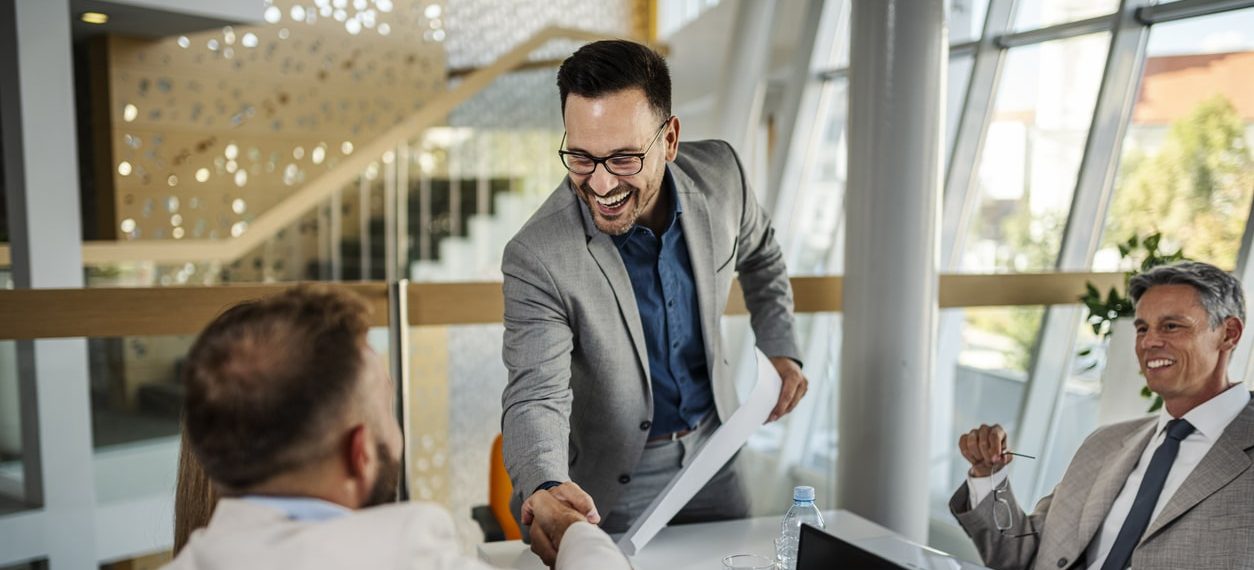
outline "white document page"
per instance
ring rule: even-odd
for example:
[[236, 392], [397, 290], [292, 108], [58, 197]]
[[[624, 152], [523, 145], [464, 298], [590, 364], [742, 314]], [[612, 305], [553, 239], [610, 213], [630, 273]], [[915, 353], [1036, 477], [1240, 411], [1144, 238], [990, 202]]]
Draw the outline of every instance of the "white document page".
[[668, 485], [620, 539], [618, 546], [627, 556], [633, 556], [643, 548], [735, 454], [758, 428], [763, 425], [778, 401], [782, 382], [772, 363], [761, 351], [756, 349], [757, 382], [747, 399], [731, 417], [718, 428], [689, 464]]

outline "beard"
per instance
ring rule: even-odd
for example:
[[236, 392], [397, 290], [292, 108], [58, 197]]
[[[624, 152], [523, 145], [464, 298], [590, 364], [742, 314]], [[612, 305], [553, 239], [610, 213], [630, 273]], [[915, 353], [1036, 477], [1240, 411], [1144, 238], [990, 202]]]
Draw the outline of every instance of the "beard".
[[399, 497], [399, 483], [401, 474], [400, 461], [391, 457], [384, 445], [380, 443], [377, 447], [377, 452], [380, 458], [380, 464], [375, 482], [366, 501], [362, 506], [363, 508], [398, 502]]
[[588, 208], [596, 226], [601, 232], [613, 236], [626, 234], [636, 223], [646, 206], [645, 200], [653, 199], [659, 193], [657, 188], [647, 195], [638, 187], [622, 183], [604, 195], [611, 196], [625, 190], [631, 194], [625, 199], [631, 202], [628, 208], [611, 219], [603, 216], [596, 201], [596, 194], [586, 181], [578, 186], [578, 191]]

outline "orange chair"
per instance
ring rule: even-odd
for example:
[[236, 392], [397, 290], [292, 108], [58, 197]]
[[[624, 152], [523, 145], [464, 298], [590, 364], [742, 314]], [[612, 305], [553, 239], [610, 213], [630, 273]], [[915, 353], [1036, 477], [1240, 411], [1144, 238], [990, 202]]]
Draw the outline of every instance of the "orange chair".
[[521, 539], [520, 529], [510, 510], [510, 504], [512, 492], [512, 484], [505, 468], [502, 449], [503, 441], [502, 435], [498, 434], [494, 440], [490, 454], [489, 477], [489, 505], [472, 507], [472, 517], [478, 522], [484, 533], [486, 542]]

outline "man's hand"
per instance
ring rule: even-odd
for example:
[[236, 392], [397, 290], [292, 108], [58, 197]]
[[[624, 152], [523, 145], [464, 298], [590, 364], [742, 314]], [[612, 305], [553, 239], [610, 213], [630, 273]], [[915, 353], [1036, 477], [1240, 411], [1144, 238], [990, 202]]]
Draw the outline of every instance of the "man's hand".
[[[531, 550], [549, 567], [554, 567], [558, 550], [565, 532], [573, 523], [586, 521], [593, 522], [592, 517], [600, 518], [592, 504], [592, 499], [571, 481], [549, 490], [542, 490], [532, 494], [523, 505], [522, 516], [524, 524], [530, 525]], [[582, 509], [568, 504], [566, 500], [559, 497], [559, 489], [569, 496], [574, 496], [581, 501], [586, 500], [586, 506], [591, 508], [591, 514], [585, 514]]]
[[534, 493], [523, 503], [521, 516], [523, 525], [530, 525], [535, 515], [532, 502], [535, 497], [542, 493], [546, 493], [578, 512], [584, 515], [589, 523], [598, 524], [601, 518], [591, 497], [576, 484], [572, 481], [566, 481], [555, 487]]
[[775, 421], [792, 411], [808, 390], [808, 382], [797, 362], [788, 357], [769, 357], [782, 381], [780, 396], [777, 404], [767, 419], [767, 423]]
[[982, 425], [961, 436], [958, 443], [959, 449], [964, 458], [972, 464], [968, 474], [973, 477], [987, 477], [998, 471], [1013, 460], [1013, 456], [1008, 453], [1007, 434], [1000, 425]]

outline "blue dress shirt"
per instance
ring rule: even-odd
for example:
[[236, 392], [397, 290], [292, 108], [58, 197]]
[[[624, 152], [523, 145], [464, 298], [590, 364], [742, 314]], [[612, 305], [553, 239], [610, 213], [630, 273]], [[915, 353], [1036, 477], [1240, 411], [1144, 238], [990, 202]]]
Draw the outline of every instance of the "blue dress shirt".
[[668, 226], [659, 238], [647, 227], [636, 224], [625, 234], [613, 238], [631, 281], [644, 333], [653, 393], [653, 413], [650, 438], [695, 428], [713, 408], [713, 398], [704, 346], [697, 294], [688, 250], [683, 232], [682, 211], [668, 166], [662, 185], [662, 198], [670, 201], [672, 213]]
[[289, 520], [315, 522], [336, 519], [352, 512], [345, 507], [323, 500], [310, 497], [247, 495], [240, 498], [248, 502], [272, 508], [283, 512]]

